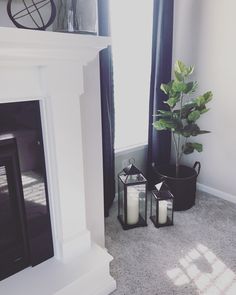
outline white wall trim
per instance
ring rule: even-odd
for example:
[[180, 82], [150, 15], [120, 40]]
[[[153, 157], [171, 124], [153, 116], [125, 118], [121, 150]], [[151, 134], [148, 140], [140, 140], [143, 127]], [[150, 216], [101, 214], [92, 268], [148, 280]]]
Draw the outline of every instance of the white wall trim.
[[233, 195], [219, 190], [202, 184], [201, 183], [197, 183], [197, 189], [200, 191], [208, 193], [214, 196], [228, 201], [236, 204], [236, 196]]
[[123, 155], [128, 153], [137, 151], [147, 149], [148, 144], [147, 143], [143, 143], [141, 144], [140, 144], [129, 146], [122, 148], [115, 149], [115, 155], [118, 156]]

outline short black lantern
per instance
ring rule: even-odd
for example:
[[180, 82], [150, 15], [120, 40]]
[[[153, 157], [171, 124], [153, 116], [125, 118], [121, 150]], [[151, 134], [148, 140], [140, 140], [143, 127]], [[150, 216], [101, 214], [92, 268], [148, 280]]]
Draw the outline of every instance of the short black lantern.
[[118, 175], [118, 218], [124, 230], [142, 226], [147, 226], [147, 181], [139, 169], [138, 169], [132, 164], [123, 169]]
[[153, 190], [151, 193], [150, 219], [151, 219], [155, 226], [155, 227], [159, 228], [160, 227], [173, 225], [173, 208], [174, 198], [168, 187], [165, 183], [161, 183], [163, 184], [160, 184], [159, 189]]

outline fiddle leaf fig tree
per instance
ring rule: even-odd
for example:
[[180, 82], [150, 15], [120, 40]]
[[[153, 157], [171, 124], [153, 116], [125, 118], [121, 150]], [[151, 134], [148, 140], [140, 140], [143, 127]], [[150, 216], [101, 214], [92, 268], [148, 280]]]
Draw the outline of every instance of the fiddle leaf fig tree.
[[174, 79], [167, 84], [161, 84], [161, 90], [166, 94], [168, 99], [164, 102], [168, 105], [168, 110], [158, 110], [156, 115], [157, 119], [153, 124], [154, 128], [160, 131], [163, 130], [167, 130], [171, 131], [176, 155], [176, 177], [179, 177], [179, 168], [181, 159], [184, 154], [190, 154], [195, 151], [202, 152], [203, 148], [202, 144], [191, 140], [198, 135], [209, 133], [211, 131], [201, 130], [196, 122], [202, 115], [208, 111], [207, 104], [213, 97], [211, 90], [202, 95], [192, 98], [194, 93], [197, 88], [197, 82], [193, 81], [189, 81], [189, 77], [194, 71], [194, 66], [187, 67], [182, 61], [176, 61], [174, 69]]

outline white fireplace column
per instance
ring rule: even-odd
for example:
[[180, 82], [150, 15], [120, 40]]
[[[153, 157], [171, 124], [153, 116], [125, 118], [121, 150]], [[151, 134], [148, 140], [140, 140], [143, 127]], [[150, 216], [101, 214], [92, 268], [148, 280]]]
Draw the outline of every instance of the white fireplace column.
[[[109, 264], [112, 258], [103, 247], [98, 246], [92, 239], [86, 223], [89, 218], [86, 213], [85, 185], [88, 185], [89, 169], [86, 165], [90, 155], [84, 150], [91, 150], [90, 144], [97, 148], [98, 157], [93, 157], [94, 164], [98, 169], [98, 178], [93, 180], [98, 184], [97, 197], [102, 200], [103, 191], [102, 186], [102, 163], [101, 148], [102, 138], [94, 136], [94, 142], [86, 140], [86, 125], [80, 111], [90, 112], [81, 108], [81, 99], [86, 99], [86, 94], [84, 88], [84, 72], [88, 63], [95, 61], [98, 81], [99, 70], [97, 61], [99, 51], [109, 45], [109, 39], [104, 37], [33, 31], [8, 28], [0, 28], [0, 103], [25, 101], [30, 100], [40, 100], [40, 105], [46, 164], [49, 199], [55, 257], [33, 268], [28, 268], [0, 282], [0, 294], [9, 295], [15, 294], [22, 295], [53, 294], [64, 295], [76, 294], [87, 295], [106, 295], [115, 289], [115, 282], [109, 273]], [[91, 218], [99, 225], [103, 224], [103, 201], [97, 209], [98, 215]], [[93, 124], [101, 135], [101, 119], [98, 111], [97, 115], [93, 119]], [[99, 106], [99, 95], [91, 99], [96, 99], [95, 105]], [[100, 235], [100, 240], [104, 240], [104, 230]], [[94, 205], [98, 207], [98, 201]], [[101, 225], [100, 230], [105, 228]], [[96, 211], [91, 207], [92, 212]], [[82, 104], [84, 108], [87, 104]]]

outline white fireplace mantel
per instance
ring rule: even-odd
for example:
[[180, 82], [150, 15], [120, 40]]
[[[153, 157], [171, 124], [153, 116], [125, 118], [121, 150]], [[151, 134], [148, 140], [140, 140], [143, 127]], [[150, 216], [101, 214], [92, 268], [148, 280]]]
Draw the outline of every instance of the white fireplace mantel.
[[[98, 52], [109, 45], [111, 39], [104, 37], [24, 30], [12, 28], [0, 28], [0, 103], [25, 101], [30, 100], [39, 100], [40, 104], [44, 143], [50, 209], [55, 257], [33, 268], [28, 268], [0, 282], [0, 294], [9, 295], [14, 294], [23, 295], [50, 295], [54, 294], [61, 295], [79, 294], [84, 295], [107, 295], [115, 289], [115, 282], [109, 273], [109, 264], [112, 258], [102, 246], [104, 237], [103, 214], [102, 151], [99, 75]], [[92, 112], [92, 126], [88, 120], [88, 115]], [[96, 186], [95, 195], [90, 187]], [[96, 212], [95, 216], [89, 216], [90, 212]], [[94, 136], [90, 135], [93, 127]], [[95, 174], [91, 167], [96, 167]], [[98, 226], [96, 231], [94, 225]]]
[[68, 34], [53, 32], [45, 32], [29, 30], [25, 30], [12, 28], [6, 28], [0, 27], [0, 33], [1, 37], [0, 44], [0, 50], [1, 60], [7, 58], [20, 58], [27, 61], [33, 60], [36, 63], [41, 64], [43, 59], [47, 60], [50, 59], [51, 61], [60, 59], [61, 60], [80, 60], [84, 63], [88, 62], [94, 56], [98, 53], [98, 51], [106, 47], [110, 43], [110, 39], [107, 37], [74, 34], [66, 33]]

